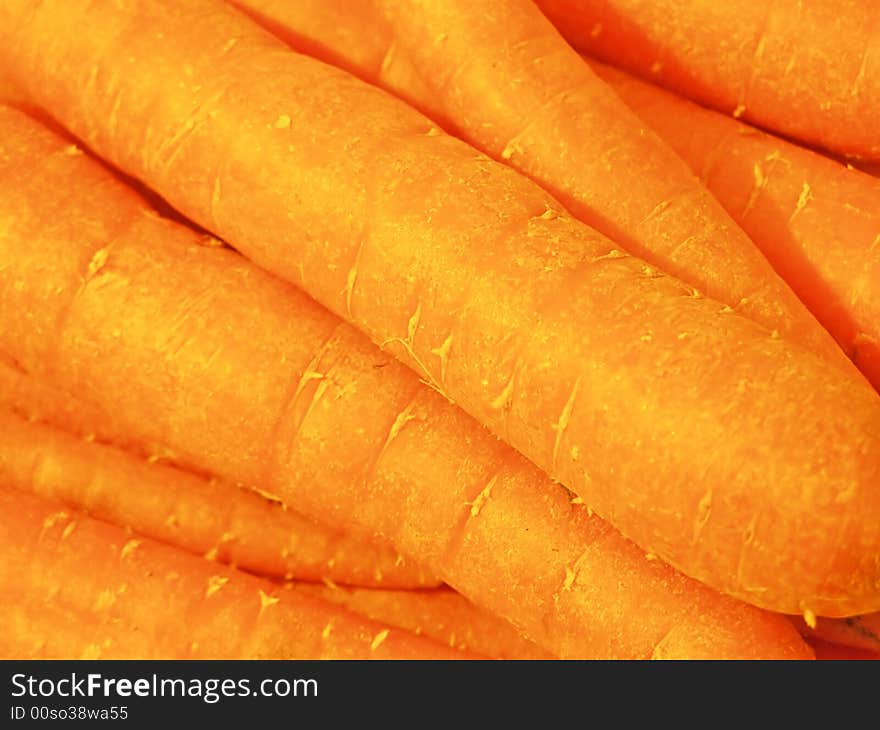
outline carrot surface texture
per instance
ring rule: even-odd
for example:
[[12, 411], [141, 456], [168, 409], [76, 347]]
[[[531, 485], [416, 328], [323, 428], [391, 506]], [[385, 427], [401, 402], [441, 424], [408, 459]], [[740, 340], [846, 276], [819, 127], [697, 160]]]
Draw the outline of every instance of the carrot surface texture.
[[252, 658], [449, 659], [474, 657], [404, 631], [373, 622], [327, 603], [283, 588], [270, 581], [245, 574], [151, 540], [138, 538], [124, 529], [68, 510], [58, 503], [0, 487], [0, 542], [5, 560], [0, 561], [0, 593], [4, 606], [16, 606], [20, 602], [32, 609], [0, 629], [0, 645], [10, 658]]
[[89, 442], [41, 424], [31, 423], [11, 413], [0, 411], [0, 484], [46, 497], [156, 540], [268, 577], [318, 581], [325, 580], [361, 586], [414, 587], [438, 584], [424, 572], [389, 549], [383, 549], [320, 526], [256, 492], [158, 463], [152, 463], [103, 444]]
[[[470, 3], [385, 0], [374, 4], [333, 3], [319, 9], [315, 0], [293, 3], [276, 0], [235, 0], [236, 5], [297, 50], [337, 65], [408, 100], [470, 143], [540, 183], [572, 213], [622, 245], [625, 250], [699, 288], [703, 292], [772, 329], [798, 340], [834, 359], [840, 356], [828, 337], [750, 241], [680, 159], [588, 68], [530, 0], [484, 1]], [[374, 30], [368, 34], [356, 32], [366, 24]]]
[[538, 0], [538, 5], [576, 48], [671, 88], [699, 102], [802, 141], [847, 156], [880, 160], [880, 143], [876, 121], [880, 116], [880, 14], [875, 3], [862, 0], [777, 0], [770, 5], [748, 0], [705, 2], [700, 0]]
[[801, 147], [704, 108], [615, 69], [597, 64], [595, 68], [612, 86], [622, 99], [684, 159], [751, 238], [876, 388], [880, 391], [880, 180]]
[[[150, 185], [189, 218], [219, 234], [260, 265], [298, 284], [413, 368], [423, 380], [508, 441], [646, 550], [715, 588], [773, 610], [834, 615], [869, 612], [880, 605], [880, 398], [858, 374], [849, 375], [635, 258], [569, 215], [540, 187], [441, 131], [409, 106], [343, 72], [290, 50], [229, 6], [205, 0], [135, 2], [101, 8], [85, 0], [51, 1], [11, 0], [0, 7], [0, 57], [16, 82], [98, 153]], [[57, 33], [58, 27], [99, 29], [91, 34]]]
[[[499, 20], [480, 4], [385, 2], [399, 30], [368, 3], [267, 0], [238, 0], [234, 3], [294, 48], [339, 66], [406, 99], [456, 131], [460, 136], [538, 181], [574, 213], [645, 259], [753, 318], [795, 336], [810, 327], [790, 304], [786, 313], [778, 308], [792, 296], [766, 275], [767, 258], [873, 384], [880, 390], [880, 183], [824, 157], [697, 106], [605, 65], [593, 68], [644, 121], [638, 122], [620, 108], [623, 102], [594, 75], [548, 24], [531, 5], [491, 4], [505, 16], [505, 33], [493, 46], [477, 39], [496, 36], [486, 28]], [[717, 206], [703, 182], [753, 241], [717, 214]], [[643, 129], [645, 122], [691, 167], [689, 173], [674, 154]], [[742, 287], [761, 288], [758, 298]], [[694, 233], [694, 225], [704, 225], [701, 236]], [[421, 70], [414, 67], [412, 58], [421, 59]], [[358, 32], [366, 23], [373, 32]]]
[[302, 293], [225, 248], [201, 245], [205, 238], [148, 210], [139, 197], [86, 155], [73, 153], [69, 143], [18, 112], [0, 109], [0, 185], [11, 193], [0, 196], [0, 309], [30, 314], [12, 318], [0, 332], [0, 346], [23, 367], [115, 415], [136, 439], [169, 444], [182, 461], [244, 484], [258, 484], [313, 518], [386, 542], [444, 579], [474, 603], [506, 619], [541, 646], [562, 658], [735, 657], [804, 658], [809, 652], [789, 621], [722, 596], [654, 560], [580, 505], [572, 503], [572, 495], [479, 426], [410, 371]]
[[472, 652], [495, 659], [520, 660], [548, 660], [556, 657], [523, 637], [508, 623], [475, 606], [461, 595], [450, 589], [412, 590], [392, 590], [343, 587], [331, 585], [296, 583], [294, 588], [385, 624], [391, 625], [440, 642], [453, 648]]

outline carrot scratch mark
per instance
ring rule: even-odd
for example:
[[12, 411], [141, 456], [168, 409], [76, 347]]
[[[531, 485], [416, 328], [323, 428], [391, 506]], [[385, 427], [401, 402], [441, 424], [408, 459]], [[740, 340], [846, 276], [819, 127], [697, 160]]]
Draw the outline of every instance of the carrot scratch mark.
[[561, 591], [570, 591], [575, 582], [577, 577], [577, 571], [569, 566], [565, 566], [565, 577], [563, 581]]
[[748, 523], [744, 532], [737, 564], [736, 577], [738, 587], [745, 587], [743, 575], [747, 551], [754, 542], [755, 538], [759, 514], [755, 514]]
[[557, 468], [558, 456], [563, 436], [569, 425], [575, 401], [577, 396], [581, 381], [580, 375], [576, 381], [568, 398], [556, 423], [550, 426], [555, 433], [555, 437], [552, 455], [552, 464], [554, 473]]
[[711, 515], [713, 494], [711, 487], [700, 500], [697, 506], [697, 513], [694, 525], [692, 540], [692, 544], [697, 544], [700, 538], [701, 534]]
[[226, 93], [226, 89], [221, 89], [197, 105], [190, 115], [186, 118], [173, 135], [163, 142], [156, 151], [156, 157], [157, 167], [162, 167], [166, 170], [170, 169], [177, 157], [181, 152], [187, 139], [213, 116], [211, 111]]
[[322, 630], [321, 637], [324, 641], [328, 640], [331, 634], [334, 624], [334, 619], [330, 619], [327, 624]]
[[280, 598], [271, 596], [265, 593], [262, 589], [258, 589], [260, 601], [260, 608], [259, 615], [261, 616], [266, 609], [280, 602]]
[[500, 474], [496, 472], [491, 478], [486, 485], [478, 494], [472, 502], [466, 504], [470, 504], [470, 517], [477, 517], [485, 504], [491, 496], [491, 492], [497, 481]]
[[362, 237], [355, 256], [354, 262], [347, 275], [346, 284], [343, 294], [345, 295], [346, 309], [349, 319], [353, 319], [352, 310], [352, 296], [359, 272], [362, 254], [366, 243], [366, 237]]
[[814, 198], [810, 186], [807, 182], [804, 182], [800, 193], [796, 203], [795, 209], [791, 215], [788, 222], [790, 224], [794, 219]]
[[329, 386], [326, 378], [322, 378], [318, 384], [308, 405], [304, 413], [300, 422], [301, 424], [306, 421], [317, 404], [323, 396]]
[[745, 217], [752, 210], [760, 194], [766, 186], [769, 177], [765, 174], [759, 163], [754, 163], [753, 168], [754, 185], [740, 216]]
[[[868, 48], [866, 47], [862, 55], [862, 59], [856, 76], [850, 90], [850, 95], [853, 97], [857, 97], [862, 90], [866, 76], [868, 59], [869, 55]], [[870, 43], [870, 38], [867, 42]]]
[[446, 398], [451, 401], [440, 383], [436, 381], [431, 371], [418, 355], [415, 350], [414, 340], [418, 330], [422, 309], [420, 301], [407, 323], [407, 338], [394, 337], [386, 339], [379, 345], [383, 350], [389, 345], [395, 343], [400, 344], [410, 358], [422, 372], [424, 382]]
[[220, 576], [211, 576], [208, 580], [208, 585], [205, 594], [205, 598], [209, 598], [217, 593], [228, 583], [229, 579], [228, 577]]
[[390, 630], [388, 629], [383, 629], [374, 637], [370, 645], [370, 650], [375, 652], [387, 638], [389, 636]]
[[386, 438], [374, 461], [374, 466], [380, 462], [392, 441], [396, 438], [408, 422], [416, 419], [413, 410], [418, 399], [418, 395], [414, 399], [409, 402], [396, 416], [390, 428]]
[[608, 252], [602, 255], [594, 257], [590, 261], [591, 264], [595, 264], [600, 262], [604, 260], [611, 260], [624, 258], [628, 257], [626, 253], [616, 249], [610, 249]]
[[140, 547], [141, 543], [138, 539], [129, 539], [122, 548], [120, 552], [120, 559], [123, 560], [130, 558], [139, 547]]
[[451, 331], [442, 344], [438, 347], [431, 350], [431, 354], [435, 355], [439, 358], [440, 366], [440, 380], [445, 388], [448, 357], [453, 341], [453, 335]]
[[39, 539], [42, 540], [45, 532], [54, 527], [60, 522], [69, 519], [70, 515], [64, 511], [59, 511], [48, 516], [44, 519]]
[[390, 68], [395, 58], [397, 48], [395, 40], [392, 40], [385, 53], [380, 64], [379, 73], [380, 77], [384, 76]]
[[515, 366], [514, 371], [501, 392], [490, 403], [490, 407], [494, 410], [499, 410], [508, 406], [510, 398], [512, 394], [517, 367]]
[[86, 282], [92, 278], [105, 266], [109, 256], [109, 247], [104, 247], [95, 252], [88, 265], [85, 277]]

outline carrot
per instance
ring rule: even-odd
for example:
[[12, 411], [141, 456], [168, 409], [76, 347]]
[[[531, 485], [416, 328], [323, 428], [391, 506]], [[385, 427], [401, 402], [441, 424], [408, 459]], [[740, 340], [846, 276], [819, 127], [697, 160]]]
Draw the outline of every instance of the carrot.
[[880, 652], [880, 614], [876, 613], [860, 616], [849, 617], [844, 619], [831, 619], [818, 617], [812, 626], [808, 625], [802, 618], [792, 618], [795, 624], [804, 636], [810, 639], [815, 638], [829, 643], [853, 648], [866, 651]]
[[65, 509], [59, 504], [17, 491], [0, 489], [0, 545], [5, 559], [0, 563], [0, 592], [5, 602], [20, 598], [34, 606], [48, 606], [49, 615], [65, 611], [72, 613], [70, 621], [59, 628], [72, 639], [60, 653], [66, 658], [110, 656], [137, 658], [349, 658], [367, 659], [466, 658], [466, 654], [346, 612], [322, 601], [282, 589], [272, 582], [245, 574], [147, 539], [136, 538], [123, 529]]
[[538, 182], [576, 216], [623, 246], [625, 250], [676, 276], [737, 311], [835, 358], [841, 354], [757, 249], [674, 152], [655, 135], [582, 60], [529, 0], [478, 0], [464, 4], [450, 0], [382, 0], [393, 31], [394, 54], [407, 56], [427, 85], [425, 103], [432, 99], [460, 137]]
[[144, 535], [258, 574], [279, 578], [319, 581], [325, 579], [361, 586], [414, 587], [437, 584], [437, 580], [391, 551], [352, 539], [304, 518], [280, 504], [250, 490], [192, 474], [167, 465], [148, 462], [102, 444], [87, 442], [52, 428], [0, 411], [0, 484], [35, 493]]
[[331, 585], [296, 583], [295, 590], [317, 597], [379, 622], [398, 627], [440, 642], [453, 648], [473, 652], [496, 659], [547, 660], [554, 656], [523, 637], [508, 623], [480, 609], [456, 592], [448, 589], [420, 590], [389, 590], [362, 588], [347, 588]]
[[43, 423], [91, 441], [98, 441], [111, 444], [141, 458], [173, 464], [180, 460], [171, 450], [159, 443], [143, 444], [131, 438], [115, 416], [112, 409], [103, 409], [90, 402], [74, 397], [64, 390], [28, 374], [6, 353], [0, 351], [0, 408], [16, 414], [22, 418]]
[[507, 620], [555, 656], [644, 658], [675, 641], [679, 656], [799, 658], [809, 653], [789, 621], [725, 598], [652, 559], [580, 505], [563, 489], [358, 333], [292, 287], [224, 248], [202, 246], [197, 233], [148, 213], [142, 200], [85, 155], [70, 155], [68, 143], [18, 113], [0, 110], [0, 186], [11, 193], [0, 196], [0, 219], [9, 223], [0, 239], [0, 310], [29, 313], [28, 319], [12, 317], [0, 331], [0, 345], [25, 366], [121, 419], [134, 439], [168, 443], [185, 463], [245, 484], [259, 484], [311, 517], [392, 545], [450, 583], [476, 605]]
[[873, 3], [862, 0], [780, 0], [770, 5], [747, 0], [713, 3], [690, 0], [538, 0], [538, 5], [576, 48], [671, 88], [704, 104], [794, 138], [849, 156], [880, 160], [880, 139], [876, 132], [876, 119], [880, 117], [880, 55], [878, 49], [879, 16]]
[[724, 116], [705, 109], [609, 67], [596, 64], [596, 70], [652, 129], [658, 132], [690, 166], [761, 249], [765, 256], [841, 345], [876, 388], [880, 390], [880, 180]]
[[[336, 69], [292, 52], [231, 8], [202, 0], [139, 2], [100, 8], [85, 0], [11, 0], [0, 7], [0, 58], [16, 82], [98, 152], [151, 186], [190, 218], [219, 234], [259, 264], [296, 283], [416, 370], [428, 382], [567, 486], [643, 548], [719, 590], [776, 610], [834, 615], [867, 612], [880, 606], [880, 513], [880, 400], [864, 380], [846, 374], [631, 256], [563, 211], [557, 202], [525, 178], [446, 135], [404, 103]], [[218, 450], [214, 440], [195, 438], [206, 454]], [[59, 28], [92, 27], [89, 38]], [[141, 418], [149, 421], [156, 406], [143, 402]], [[179, 397], [184, 407], [203, 389]], [[76, 264], [77, 277], [90, 266], [86, 259]]]
[[[579, 217], [624, 244], [627, 249], [733, 306], [746, 298], [751, 306], [740, 310], [765, 323], [798, 322], [798, 317], [778, 311], [779, 304], [792, 298], [777, 285], [755, 300], [739, 289], [766, 280], [766, 262], [730, 220], [694, 236], [690, 228], [701, 221], [694, 199], [702, 200], [704, 214], [717, 208], [672, 153], [619, 108], [621, 101], [595, 77], [547, 24], [530, 5], [505, 4], [505, 35], [488, 45], [475, 39], [495, 36], [489, 29], [497, 26], [492, 11], [477, 4], [391, 2], [397, 34], [380, 13], [369, 14], [369, 4], [332, 3], [319, 10], [314, 2], [289, 3], [278, 0], [237, 0], [235, 4], [294, 48], [345, 68], [419, 106], [469, 141], [538, 181]], [[879, 246], [880, 226], [873, 210], [880, 208], [880, 184], [850, 173], [822, 156], [768, 136], [600, 64], [594, 69], [688, 163], [806, 304], [876, 387], [880, 388], [880, 298]], [[665, 208], [651, 231], [625, 229], [628, 222], [639, 221], [669, 198], [694, 207], [683, 215], [675, 205]], [[646, 163], [627, 177], [628, 164], [613, 165], [610, 153], [626, 160], [643, 159]], [[738, 268], [729, 251], [740, 251], [753, 265]], [[610, 119], [619, 120], [620, 134], [609, 135]], [[840, 220], [852, 221], [847, 236], [839, 233]], [[610, 178], [596, 168], [604, 165], [618, 173]], [[674, 225], [687, 227], [672, 238], [668, 232]], [[413, 67], [411, 57], [421, 60], [423, 76]], [[767, 312], [765, 298], [770, 296], [777, 311]], [[444, 66], [434, 56], [440, 54], [455, 62]], [[502, 104], [498, 98], [517, 98], [517, 104]], [[518, 20], [528, 31], [518, 30], [509, 27]], [[689, 185], [692, 195], [676, 195]], [[703, 174], [710, 161], [712, 176]], [[816, 200], [823, 186], [828, 194]], [[372, 33], [358, 32], [366, 24]], [[515, 150], [505, 140], [516, 139]]]
[[[248, 15], [256, 22], [299, 52], [324, 60], [376, 85], [391, 91], [437, 120], [441, 118], [442, 114], [428, 87], [408, 58], [395, 43], [392, 28], [379, 8], [372, 2], [353, 3], [348, 0], [302, 0], [292, 3], [287, 0], [228, 0], [226, 1]], [[451, 123], [449, 119], [442, 119], [444, 124]]]

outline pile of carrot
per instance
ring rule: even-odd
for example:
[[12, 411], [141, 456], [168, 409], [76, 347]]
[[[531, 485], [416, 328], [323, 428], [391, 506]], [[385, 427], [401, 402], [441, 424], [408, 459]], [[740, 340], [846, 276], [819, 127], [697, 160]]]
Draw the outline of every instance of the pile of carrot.
[[880, 73], [870, 29], [880, 27], [880, 12], [867, 0], [848, 0], [846, 18], [831, 3], [719, 4], [633, 0], [366, 0], [135, 0], [107, 5], [83, 0], [5, 0], [0, 6], [0, 560], [0, 656], [7, 658], [794, 659], [875, 657], [880, 648], [880, 181], [866, 170], [880, 161]]

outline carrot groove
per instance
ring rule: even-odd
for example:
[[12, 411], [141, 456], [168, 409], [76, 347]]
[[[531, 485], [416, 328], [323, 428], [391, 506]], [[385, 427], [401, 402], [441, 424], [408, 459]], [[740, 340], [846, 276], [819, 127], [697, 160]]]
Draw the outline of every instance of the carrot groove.
[[193, 231], [149, 213], [141, 200], [87, 156], [69, 154], [68, 144], [19, 113], [0, 110], [0, 183], [21, 195], [0, 197], [0, 218], [13, 223], [0, 238], [0, 304], [31, 312], [31, 322], [0, 330], [0, 346], [27, 368], [116, 415], [135, 438], [169, 444], [183, 461], [245, 484], [259, 484], [312, 517], [386, 541], [447, 581], [477, 605], [507, 619], [536, 642], [559, 657], [650, 657], [659, 648], [664, 656], [804, 657], [807, 650], [789, 621], [721, 596], [652, 559], [576, 503], [569, 493], [493, 437], [405, 368], [306, 296], [227, 249], [203, 246]]
[[553, 655], [524, 638], [508, 623], [479, 609], [459, 594], [449, 589], [419, 590], [390, 590], [355, 588], [298, 583], [294, 588], [385, 624], [392, 625], [461, 650], [471, 651], [494, 659], [553, 660]]
[[[465, 654], [341, 610], [325, 602], [284, 589], [271, 582], [241, 573], [149, 540], [136, 538], [125, 530], [64, 509], [59, 504], [17, 491], [0, 488], [0, 541], [5, 559], [0, 562], [0, 591], [5, 603], [16, 604], [21, 600], [42, 607], [36, 614], [36, 627], [48, 633], [42, 637], [35, 630], [9, 633], [6, 640], [16, 645], [5, 649], [19, 658], [224, 658], [354, 658], [363, 659], [470, 658]], [[29, 643], [32, 656], [21, 656]], [[61, 638], [54, 636], [56, 620]]]
[[878, 390], [880, 390], [880, 180], [710, 110], [705, 109], [608, 66], [595, 63], [594, 67], [614, 88], [621, 98], [684, 159], [761, 249], [765, 255]]
[[[17, 83], [103, 156], [150, 185], [183, 213], [228, 240], [255, 262], [304, 287], [319, 302], [354, 323], [428, 382], [563, 483], [639, 545], [713, 587], [771, 609], [834, 615], [875, 610], [879, 603], [880, 492], [880, 400], [862, 378], [851, 377], [640, 261], [621, 254], [613, 243], [566, 214], [557, 202], [525, 178], [446, 135], [404, 103], [334, 68], [293, 52], [230, 7], [201, 0], [160, 0], [100, 8], [85, 0], [9, 0], [0, 8], [1, 28], [16, 28], [16, 43], [0, 42], [0, 57]], [[99, 44], [73, 33], [53, 36], [51, 28], [101, 27]], [[331, 386], [304, 383], [306, 398]]]
[[[530, 11], [511, 3], [504, 5], [505, 35], [494, 46], [474, 39], [493, 35], [486, 28], [496, 21], [490, 8], [450, 3], [425, 5], [411, 0], [384, 0], [400, 30], [367, 5], [333, 3], [319, 7], [312, 1], [238, 0], [234, 3], [293, 48], [340, 66], [408, 100], [472, 143], [535, 179], [582, 219], [624, 244], [626, 248], [730, 305], [750, 304], [739, 310], [766, 324], [786, 328], [803, 321], [792, 304], [787, 312], [765, 310], [767, 298], [773, 308], [792, 297], [772, 284], [758, 297], [745, 297], [741, 284], [767, 280], [766, 265], [754, 245], [714, 212], [716, 204], [696, 208], [698, 180], [687, 181], [678, 158], [619, 111], [620, 100], [586, 70], [577, 55], [557, 47], [564, 42], [534, 19]], [[880, 389], [880, 266], [879, 184], [821, 156], [701, 108], [605, 65], [592, 67], [687, 164], [710, 190], [874, 385]], [[626, 226], [670, 198], [690, 206], [684, 215], [672, 204], [651, 220], [655, 230], [626, 230]], [[697, 236], [688, 228], [671, 237], [669, 231], [704, 219], [715, 223]], [[437, 54], [454, 62], [440, 75]], [[512, 16], [529, 28], [510, 30]], [[496, 97], [520, 99], [516, 105], [498, 103]], [[613, 137], [608, 131], [613, 119], [621, 133]], [[422, 74], [413, 66], [412, 57], [423, 60]], [[357, 32], [366, 23], [374, 30], [368, 34]], [[740, 259], [731, 258], [730, 251], [742, 251]], [[641, 200], [644, 210], [631, 210]], [[690, 184], [691, 195], [680, 194]]]
[[664, 85], [709, 106], [801, 140], [842, 154], [880, 160], [880, 142], [875, 129], [880, 114], [880, 27], [875, 4], [861, 0], [777, 0], [769, 4], [743, 0], [713, 3], [696, 0], [538, 0], [538, 4], [576, 48]]
[[841, 356], [828, 337], [751, 242], [681, 160], [649, 129], [586, 64], [529, 0], [458, 2], [454, 0], [381, 0], [393, 32], [394, 53], [410, 59], [427, 88], [419, 102], [438, 106], [441, 120], [450, 120], [459, 136], [538, 182], [578, 218], [605, 234], [629, 252], [678, 277], [743, 314], [834, 359]]
[[148, 462], [108, 446], [87, 442], [52, 428], [0, 411], [0, 484], [35, 493], [143, 535], [261, 575], [315, 581], [326, 579], [346, 584], [366, 586], [407, 587], [437, 585], [437, 581], [390, 550], [379, 548], [320, 526], [253, 491], [186, 472], [172, 466]]
[[[752, 309], [791, 300], [791, 294], [772, 285], [758, 297], [746, 297], [741, 284], [767, 280], [766, 264], [751, 242], [714, 212], [715, 203], [696, 209], [698, 180], [687, 181], [677, 157], [619, 112], [620, 100], [591, 75], [574, 52], [561, 52], [552, 30], [534, 38], [540, 25], [524, 8], [504, 5], [505, 33], [497, 48], [475, 40], [496, 20], [488, 8], [441, 3], [442, 16], [434, 19], [421, 2], [385, 0], [400, 28], [396, 34], [390, 24], [368, 6], [338, 3], [317, 9], [309, 2], [288, 3], [277, 0], [238, 0], [234, 3], [294, 48], [340, 66], [414, 103], [466, 139], [538, 181], [579, 217], [624, 244], [626, 248], [732, 306], [747, 299], [751, 306], [739, 310], [766, 324], [785, 328], [802, 321], [791, 304], [788, 313]], [[874, 243], [880, 235], [880, 185], [817, 154], [759, 132], [722, 115], [707, 111], [611, 68], [597, 63], [593, 68], [699, 177], [874, 385], [880, 389], [880, 292], [880, 247]], [[666, 205], [661, 216], [652, 218], [654, 230], [624, 230], [629, 221], [637, 221], [670, 197], [689, 206], [687, 214]], [[715, 222], [697, 236], [688, 228], [671, 237], [669, 230], [703, 219]], [[443, 58], [456, 61], [445, 72], [454, 83], [434, 71], [441, 43]], [[527, 22], [528, 33], [509, 30], [512, 15]], [[516, 105], [493, 103], [497, 95], [521, 99]], [[611, 138], [610, 120], [615, 120], [623, 133]], [[410, 56], [423, 60], [423, 75], [414, 67]], [[640, 160], [641, 167], [629, 174], [631, 160]], [[368, 34], [356, 32], [365, 23], [375, 30]], [[640, 143], [641, 153], [621, 143]], [[630, 208], [641, 200], [645, 207], [641, 212]], [[609, 155], [627, 159], [615, 166]], [[674, 250], [673, 260], [666, 260], [664, 250]], [[680, 191], [689, 184], [692, 194], [685, 197]], [[731, 258], [730, 251], [743, 251], [740, 259]], [[518, 143], [508, 150], [507, 138]]]

